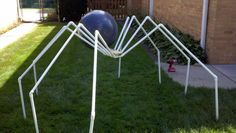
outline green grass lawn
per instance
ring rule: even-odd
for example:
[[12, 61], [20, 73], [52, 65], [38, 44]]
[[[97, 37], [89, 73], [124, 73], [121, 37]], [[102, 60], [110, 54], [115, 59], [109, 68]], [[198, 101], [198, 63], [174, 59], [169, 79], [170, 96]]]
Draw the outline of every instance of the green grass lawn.
[[[219, 90], [220, 117], [219, 121], [215, 122], [214, 97], [214, 91], [204, 88], [190, 88], [187, 96], [185, 96], [183, 86], [173, 81], [163, 72], [163, 83], [158, 85], [157, 71], [156, 66], [141, 47], [138, 47], [122, 59], [122, 70], [120, 79], [117, 78], [117, 69], [118, 61], [108, 57], [99, 54], [98, 59], [98, 77], [97, 92], [96, 115], [94, 131], [99, 133], [102, 132], [141, 132], [175, 132], [179, 133], [190, 132], [194, 133], [199, 132], [214, 133], [229, 132], [236, 133], [236, 91], [223, 90]], [[80, 132], [88, 132], [90, 119], [93, 57], [93, 50], [83, 45], [81, 41], [74, 37], [73, 39], [52, 68], [39, 87], [39, 95], [35, 97], [35, 101], [37, 112], [40, 131], [44, 133], [59, 132], [77, 133]], [[37, 55], [45, 46], [61, 27], [63, 25], [51, 23], [52, 24], [42, 24], [33, 32], [6, 48], [0, 51], [0, 132], [7, 133], [11, 132], [30, 133], [35, 131], [29, 99], [28, 92], [33, 86], [33, 72], [31, 71], [23, 80], [23, 84], [27, 113], [27, 120], [23, 119], [19, 94], [17, 79], [30, 64]], [[47, 53], [37, 64], [38, 71], [38, 75], [42, 74], [48, 64], [68, 36], [70, 34], [65, 34]]]

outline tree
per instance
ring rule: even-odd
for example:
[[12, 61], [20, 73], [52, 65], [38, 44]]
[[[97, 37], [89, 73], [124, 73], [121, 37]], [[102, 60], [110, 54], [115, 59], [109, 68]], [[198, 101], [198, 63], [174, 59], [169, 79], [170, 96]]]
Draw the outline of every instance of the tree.
[[80, 20], [82, 15], [86, 13], [87, 7], [87, 0], [59, 0], [59, 8], [60, 20], [63, 21], [78, 21]]

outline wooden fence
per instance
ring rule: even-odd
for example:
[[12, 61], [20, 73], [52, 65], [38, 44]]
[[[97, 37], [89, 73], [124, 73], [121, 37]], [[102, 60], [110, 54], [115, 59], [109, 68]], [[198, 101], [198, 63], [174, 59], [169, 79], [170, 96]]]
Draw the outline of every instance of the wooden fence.
[[108, 12], [113, 15], [114, 18], [118, 20], [120, 20], [125, 19], [125, 18], [127, 15], [127, 0], [88, 0], [87, 6], [87, 10], [88, 12], [92, 10], [100, 9]]

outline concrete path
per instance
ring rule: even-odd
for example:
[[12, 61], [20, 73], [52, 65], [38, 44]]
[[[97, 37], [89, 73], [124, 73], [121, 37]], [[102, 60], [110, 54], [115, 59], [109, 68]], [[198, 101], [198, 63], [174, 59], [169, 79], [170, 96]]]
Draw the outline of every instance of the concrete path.
[[[192, 65], [190, 68], [189, 84], [190, 86], [199, 87], [203, 87], [214, 88], [214, 80], [212, 76], [202, 67], [199, 65]], [[236, 76], [236, 74], [234, 75], [229, 71], [233, 71], [232, 72], [236, 70], [236, 65], [233, 65], [231, 66], [235, 68], [233, 69], [222, 69], [222, 71], [226, 71], [229, 73], [224, 73], [215, 68], [219, 67], [216, 65], [206, 65], [210, 70], [218, 76], [218, 81], [219, 88], [230, 89], [236, 89], [236, 82], [231, 79], [229, 74], [232, 74], [232, 78]], [[167, 71], [168, 67], [168, 64], [164, 63], [162, 63], [162, 68], [173, 80], [178, 82], [183, 85], [185, 84], [186, 73], [187, 67], [186, 65], [174, 65], [175, 69], [176, 67], [176, 72], [169, 72]], [[221, 64], [222, 68], [227, 68], [228, 65], [222, 65]]]
[[[206, 65], [210, 70], [218, 76], [218, 84], [219, 88], [228, 89], [236, 89], [236, 64], [234, 65]], [[200, 87], [207, 87], [213, 89], [214, 89], [214, 79], [204, 68], [197, 64], [195, 65], [191, 65], [190, 68], [189, 82], [189, 86]], [[183, 85], [185, 85], [186, 74], [187, 70], [187, 66], [185, 65], [178, 65], [174, 64], [175, 69], [176, 67], [176, 72], [168, 72], [168, 64], [166, 63], [161, 63], [161, 68], [175, 81]], [[153, 55], [149, 49], [145, 46], [142, 47], [146, 50], [148, 54], [155, 62], [157, 65], [157, 57]]]
[[213, 67], [229, 78], [231, 80], [236, 83], [236, 64], [232, 65], [213, 65]]
[[36, 23], [22, 23], [22, 24], [15, 28], [1, 35], [0, 36], [0, 49], [3, 49], [4, 48], [15, 41], [22, 37], [26, 34], [31, 32], [37, 25]]

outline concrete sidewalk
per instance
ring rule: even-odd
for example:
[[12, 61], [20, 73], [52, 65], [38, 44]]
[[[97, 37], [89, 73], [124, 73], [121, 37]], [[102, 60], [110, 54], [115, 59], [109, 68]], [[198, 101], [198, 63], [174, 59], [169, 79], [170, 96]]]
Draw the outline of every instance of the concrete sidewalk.
[[28, 33], [29, 33], [38, 25], [35, 23], [23, 23], [21, 24], [17, 27], [1, 35], [0, 36], [0, 49], [2, 49], [9, 45], [10, 44], [14, 42]]
[[[236, 64], [234, 65], [206, 65], [210, 70], [218, 76], [218, 84], [219, 88], [228, 89], [236, 89]], [[198, 87], [207, 87], [213, 89], [214, 89], [214, 78], [201, 66], [197, 64], [195, 65], [191, 65], [190, 68], [189, 82], [189, 86]], [[175, 81], [183, 85], [185, 85], [186, 74], [187, 70], [187, 66], [185, 65], [178, 65], [174, 64], [175, 69], [176, 67], [176, 72], [168, 72], [168, 64], [166, 63], [161, 63], [161, 68]], [[157, 65], [157, 56], [153, 56], [152, 52], [146, 46], [142, 46], [148, 54], [155, 62]]]
[[231, 80], [236, 83], [236, 64], [232, 65], [213, 65], [214, 68], [219, 71], [226, 76]]
[[[221, 71], [218, 69], [216, 69], [220, 66], [216, 65], [206, 65], [210, 70], [218, 76], [218, 82], [219, 88], [230, 89], [236, 89], [236, 83], [233, 79], [236, 75], [236, 65], [231, 65], [231, 68], [235, 68], [233, 69], [228, 69], [228, 65], [221, 65]], [[189, 84], [190, 86], [199, 87], [203, 87], [214, 88], [214, 79], [204, 68], [199, 65], [191, 65], [190, 69]], [[167, 71], [168, 67], [168, 64], [164, 63], [162, 63], [162, 68], [173, 80], [178, 82], [183, 85], [185, 84], [186, 73], [187, 67], [186, 65], [174, 65], [175, 69], [176, 67], [176, 72], [169, 72]], [[223, 73], [223, 71], [227, 71], [227, 73]]]

